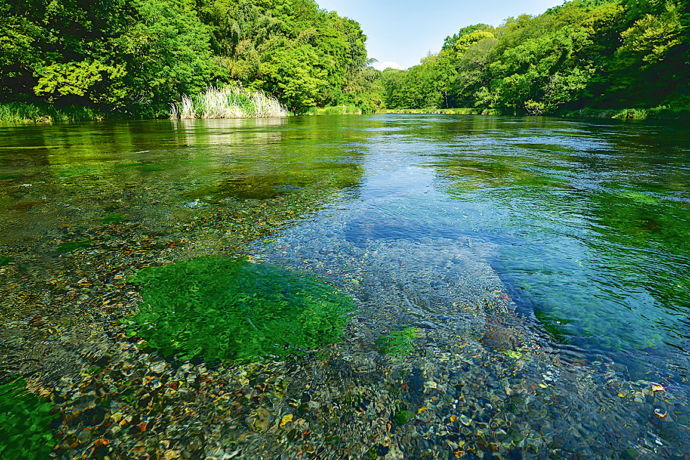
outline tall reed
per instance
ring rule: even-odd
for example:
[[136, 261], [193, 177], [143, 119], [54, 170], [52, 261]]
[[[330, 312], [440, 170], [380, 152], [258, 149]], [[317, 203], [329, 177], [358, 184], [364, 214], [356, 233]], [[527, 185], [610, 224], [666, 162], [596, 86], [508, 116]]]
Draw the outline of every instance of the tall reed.
[[210, 85], [205, 92], [195, 95], [183, 95], [180, 102], [171, 104], [170, 111], [171, 118], [182, 119], [191, 119], [198, 118], [209, 119], [232, 118], [263, 118], [284, 117], [288, 115], [286, 108], [276, 99], [260, 91], [254, 91], [235, 86], [215, 87]]

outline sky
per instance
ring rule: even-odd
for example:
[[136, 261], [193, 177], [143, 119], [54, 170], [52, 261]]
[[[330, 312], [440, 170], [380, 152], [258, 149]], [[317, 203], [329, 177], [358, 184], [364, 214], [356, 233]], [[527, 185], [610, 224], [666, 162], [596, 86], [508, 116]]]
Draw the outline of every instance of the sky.
[[373, 66], [380, 69], [390, 67], [403, 69], [415, 65], [430, 52], [435, 53], [439, 51], [446, 36], [454, 34], [462, 27], [479, 23], [499, 25], [508, 17], [524, 14], [537, 15], [551, 7], [562, 4], [564, 0], [363, 0], [316, 0], [322, 8], [336, 11], [339, 15], [349, 17], [358, 21], [368, 38], [367, 43], [369, 57], [378, 60]]

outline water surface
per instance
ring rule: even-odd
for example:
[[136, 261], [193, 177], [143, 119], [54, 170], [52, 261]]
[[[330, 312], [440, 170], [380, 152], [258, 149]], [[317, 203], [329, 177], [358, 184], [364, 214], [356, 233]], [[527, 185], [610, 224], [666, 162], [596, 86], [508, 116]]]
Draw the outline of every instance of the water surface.
[[[516, 359], [526, 380], [553, 393], [538, 406], [512, 410], [518, 420], [548, 438], [551, 429], [563, 452], [591, 456], [621, 455], [629, 448], [641, 455], [681, 455], [688, 442], [687, 402], [690, 331], [690, 135], [684, 126], [648, 123], [631, 124], [508, 117], [379, 115], [275, 120], [104, 123], [0, 128], [0, 249], [3, 321], [19, 330], [23, 322], [53, 316], [54, 327], [69, 328], [85, 304], [100, 304], [117, 281], [137, 267], [209, 254], [245, 254], [316, 273], [349, 292], [359, 301], [360, 313], [342, 352], [360, 364], [375, 351], [376, 337], [410, 325], [426, 332], [408, 374], [447, 379], [447, 390], [436, 405], [443, 417], [469, 397], [463, 388], [470, 375], [486, 385], [473, 392], [478, 402], [473, 419], [484, 417], [486, 401], [515, 398], [504, 375]], [[5, 373], [41, 372], [41, 363], [25, 364], [2, 362]], [[405, 404], [426, 410], [423, 393], [409, 395]], [[584, 424], [574, 432], [563, 435], [560, 419]], [[530, 450], [525, 436], [500, 449]], [[466, 364], [482, 353], [497, 364]], [[554, 421], [550, 428], [532, 426], [539, 417]], [[475, 355], [463, 355], [457, 344], [464, 343]], [[461, 423], [454, 436], [470, 436]], [[649, 390], [651, 384], [663, 385], [663, 393]], [[418, 453], [429, 447], [415, 444]]]

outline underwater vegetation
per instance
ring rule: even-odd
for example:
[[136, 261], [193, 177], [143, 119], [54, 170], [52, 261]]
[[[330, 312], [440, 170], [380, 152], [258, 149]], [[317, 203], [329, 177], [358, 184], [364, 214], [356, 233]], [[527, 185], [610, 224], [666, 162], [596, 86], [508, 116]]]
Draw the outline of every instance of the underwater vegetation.
[[420, 336], [417, 328], [409, 327], [404, 329], [392, 332], [376, 341], [381, 353], [392, 356], [406, 356], [412, 353], [414, 349], [414, 340]]
[[354, 309], [352, 300], [332, 287], [307, 275], [291, 272], [273, 265], [252, 263], [242, 258], [222, 258], [204, 257], [174, 264], [140, 270], [130, 281], [140, 287], [142, 299], [139, 312], [130, 319], [130, 333], [145, 338], [148, 346], [158, 350], [165, 356], [183, 359], [228, 360], [239, 362], [252, 362], [271, 357], [280, 358], [300, 354], [338, 341], [348, 320], [347, 314]]
[[91, 240], [86, 239], [84, 240], [80, 240], [67, 242], [60, 244], [57, 248], [58, 252], [67, 253], [73, 252], [82, 249], [90, 248], [93, 244]]
[[0, 266], [4, 266], [10, 264], [12, 260], [12, 258], [4, 256], [0, 256]]
[[0, 459], [39, 459], [48, 458], [49, 453], [53, 450], [55, 443], [50, 427], [51, 422], [57, 417], [51, 414], [52, 405], [40, 398], [26, 391], [26, 383], [22, 378], [14, 381], [0, 385]]
[[101, 219], [102, 224], [117, 224], [122, 222], [124, 218], [122, 214], [110, 214]]

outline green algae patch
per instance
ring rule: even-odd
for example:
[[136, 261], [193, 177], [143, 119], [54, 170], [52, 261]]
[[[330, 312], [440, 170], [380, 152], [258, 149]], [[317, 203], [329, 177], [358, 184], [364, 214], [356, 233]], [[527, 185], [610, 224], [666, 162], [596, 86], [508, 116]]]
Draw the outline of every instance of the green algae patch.
[[83, 249], [86, 249], [91, 247], [93, 243], [91, 240], [85, 239], [87, 240], [81, 240], [66, 242], [61, 244], [57, 246], [57, 251], [63, 253], [68, 253]]
[[118, 224], [122, 222], [124, 218], [122, 214], [109, 214], [101, 219], [101, 223], [106, 224]]
[[221, 258], [206, 257], [164, 266], [141, 269], [130, 281], [140, 287], [142, 300], [139, 312], [130, 319], [129, 332], [146, 340], [147, 346], [157, 350], [165, 356], [182, 359], [227, 360], [239, 362], [251, 362], [269, 358], [282, 358], [303, 353], [340, 340], [350, 312], [354, 310], [353, 301], [333, 287], [310, 276], [289, 271], [270, 264], [255, 264], [241, 258]]
[[48, 458], [56, 442], [50, 429], [51, 424], [57, 416], [50, 414], [53, 408], [50, 403], [28, 392], [26, 388], [26, 383], [22, 378], [12, 382], [0, 385], [0, 458], [7, 459], [31, 459]]
[[392, 332], [387, 335], [380, 338], [377, 342], [379, 349], [382, 354], [393, 356], [406, 356], [411, 354], [414, 350], [414, 340], [419, 337], [419, 331], [415, 328], [409, 327], [402, 330]]
[[405, 425], [411, 421], [415, 416], [413, 412], [408, 410], [398, 410], [393, 417], [396, 424], [400, 426]]

